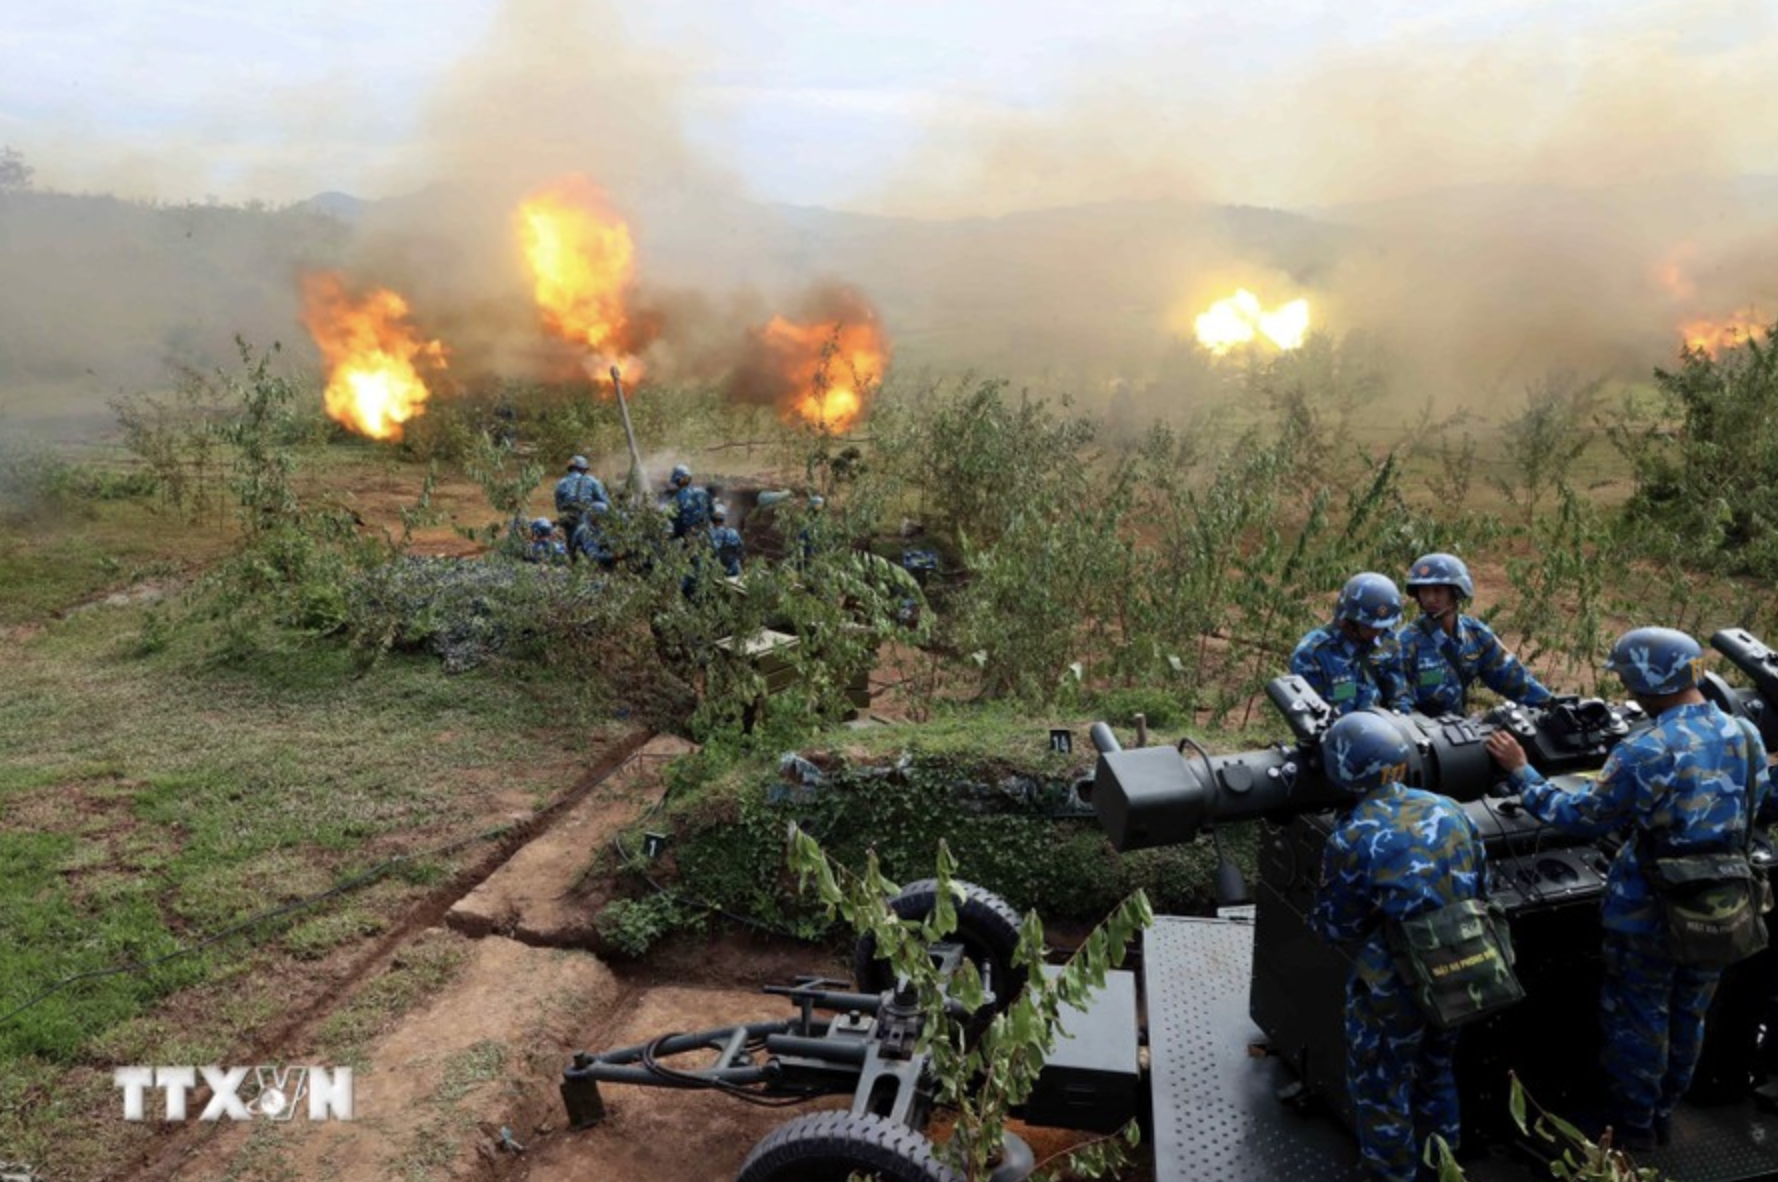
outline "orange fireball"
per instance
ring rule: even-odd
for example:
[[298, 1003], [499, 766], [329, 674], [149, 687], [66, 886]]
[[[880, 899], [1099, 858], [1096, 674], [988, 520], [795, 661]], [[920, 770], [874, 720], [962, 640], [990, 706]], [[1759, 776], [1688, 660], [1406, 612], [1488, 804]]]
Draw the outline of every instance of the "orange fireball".
[[843, 432], [859, 418], [867, 399], [880, 382], [888, 360], [887, 344], [875, 322], [798, 324], [776, 316], [760, 332], [763, 347], [778, 358], [789, 394], [782, 403], [791, 413], [809, 423]]
[[321, 352], [329, 374], [323, 402], [328, 415], [356, 432], [381, 440], [400, 439], [404, 423], [422, 412], [429, 393], [415, 363], [443, 370], [447, 351], [439, 340], [425, 341], [408, 321], [409, 305], [398, 293], [375, 288], [359, 300], [349, 294], [339, 274], [324, 272], [304, 276], [304, 323]]
[[628, 225], [611, 210], [602, 190], [583, 176], [571, 176], [538, 191], [521, 204], [517, 217], [524, 250], [534, 279], [534, 295], [549, 330], [567, 339], [584, 344], [597, 356], [596, 372], [612, 364], [620, 365], [629, 377], [638, 376], [639, 367], [633, 355], [649, 344], [650, 328], [628, 311], [635, 277], [635, 247]]
[[763, 326], [750, 331], [740, 359], [729, 381], [729, 393], [744, 401], [772, 405], [786, 421], [800, 421], [836, 432], [847, 430], [861, 418], [885, 375], [890, 359], [890, 344], [875, 309], [859, 290], [832, 284], [808, 294], [798, 320], [776, 315]]
[[1686, 350], [1700, 350], [1714, 358], [1723, 351], [1763, 336], [1768, 325], [1750, 310], [1720, 320], [1696, 319], [1683, 323], [1679, 330]]

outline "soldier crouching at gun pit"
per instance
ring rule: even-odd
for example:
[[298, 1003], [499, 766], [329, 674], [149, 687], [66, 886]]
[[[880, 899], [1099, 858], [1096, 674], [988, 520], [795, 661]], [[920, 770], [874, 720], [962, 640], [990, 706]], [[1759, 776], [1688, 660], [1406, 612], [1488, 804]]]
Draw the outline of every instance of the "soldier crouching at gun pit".
[[1412, 697], [1400, 664], [1399, 648], [1391, 632], [1403, 617], [1400, 592], [1387, 576], [1365, 571], [1350, 578], [1340, 593], [1332, 621], [1307, 633], [1292, 652], [1289, 671], [1304, 678], [1338, 716], [1379, 705], [1405, 714], [1412, 708]]
[[1423, 613], [1417, 620], [1404, 624], [1397, 633], [1403, 670], [1414, 698], [1414, 710], [1432, 717], [1466, 714], [1468, 688], [1478, 680], [1503, 698], [1526, 705], [1542, 706], [1554, 697], [1499, 640], [1486, 623], [1460, 612], [1463, 604], [1474, 597], [1473, 581], [1465, 564], [1452, 554], [1434, 553], [1422, 556], [1410, 566], [1405, 584]]
[[1396, 963], [1390, 927], [1482, 896], [1485, 852], [1472, 820], [1449, 798], [1405, 786], [1410, 745], [1387, 717], [1365, 710], [1335, 720], [1320, 742], [1326, 779], [1354, 799], [1339, 817], [1326, 843], [1311, 924], [1329, 942], [1358, 944], [1346, 986], [1346, 1076], [1366, 1175], [1381, 1182], [1414, 1182], [1426, 1139], [1436, 1133], [1456, 1149], [1460, 1130], [1458, 1093], [1453, 1067], [1459, 1031], [1434, 1025]]
[[[1487, 750], [1507, 773], [1528, 814], [1581, 836], [1627, 835], [1611, 864], [1602, 905], [1602, 1064], [1606, 1106], [1601, 1116], [1619, 1149], [1644, 1149], [1668, 1142], [1674, 1108], [1690, 1086], [1703, 1044], [1705, 1019], [1724, 966], [1765, 944], [1758, 894], [1745, 866], [1751, 824], [1769, 788], [1765, 747], [1754, 727], [1708, 703], [1699, 690], [1703, 652], [1696, 640], [1672, 628], [1646, 627], [1627, 632], [1613, 645], [1607, 666], [1655, 722], [1653, 727], [1620, 741], [1587, 789], [1568, 792], [1552, 786], [1530, 765], [1520, 744], [1504, 730], [1487, 737]], [[1681, 881], [1711, 890], [1701, 917], [1675, 886]]]

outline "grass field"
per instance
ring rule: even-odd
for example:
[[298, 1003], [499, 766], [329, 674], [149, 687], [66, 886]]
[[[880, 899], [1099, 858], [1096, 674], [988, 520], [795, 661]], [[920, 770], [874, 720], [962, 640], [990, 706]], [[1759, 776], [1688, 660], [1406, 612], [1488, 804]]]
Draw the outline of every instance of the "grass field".
[[[116, 1120], [112, 1064], [227, 1061], [265, 1024], [324, 989], [355, 947], [400, 921], [427, 892], [489, 847], [475, 838], [520, 820], [573, 787], [588, 752], [622, 724], [577, 718], [574, 696], [555, 701], [549, 684], [473, 671], [449, 677], [434, 658], [391, 654], [366, 676], [341, 646], [295, 643], [246, 663], [218, 664], [208, 642], [213, 626], [199, 621], [170, 626], [200, 571], [232, 543], [229, 525], [182, 526], [137, 504], [117, 503], [54, 525], [32, 522], [0, 532], [0, 918], [8, 958], [0, 983], [0, 1157], [55, 1164], [56, 1178], [100, 1177], [144, 1130]], [[421, 959], [337, 1027], [341, 1050], [375, 1026], [379, 1005], [398, 1009], [409, 981], [449, 970]], [[376, 488], [384, 473], [341, 466], [337, 475]], [[288, 915], [248, 922], [294, 904]]]

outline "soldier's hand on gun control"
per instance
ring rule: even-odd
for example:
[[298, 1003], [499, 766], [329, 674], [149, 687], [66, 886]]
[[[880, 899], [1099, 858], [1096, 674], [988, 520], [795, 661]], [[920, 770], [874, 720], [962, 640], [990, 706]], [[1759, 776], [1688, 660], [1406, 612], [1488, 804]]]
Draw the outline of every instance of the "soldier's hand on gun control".
[[1515, 737], [1503, 730], [1496, 730], [1488, 735], [1484, 742], [1489, 755], [1509, 774], [1515, 772], [1526, 765], [1528, 760], [1523, 748]]

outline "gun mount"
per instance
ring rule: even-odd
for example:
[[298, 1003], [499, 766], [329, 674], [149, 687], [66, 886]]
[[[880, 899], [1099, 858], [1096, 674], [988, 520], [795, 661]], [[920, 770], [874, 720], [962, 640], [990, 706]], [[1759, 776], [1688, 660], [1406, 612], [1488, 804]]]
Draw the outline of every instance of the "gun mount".
[[[926, 1017], [905, 981], [896, 981], [867, 935], [854, 948], [855, 987], [811, 976], [763, 992], [785, 996], [797, 1009], [792, 1017], [658, 1037], [609, 1051], [577, 1053], [562, 1075], [561, 1092], [571, 1127], [592, 1128], [607, 1117], [601, 1084], [714, 1089], [755, 1103], [785, 1105], [824, 1096], [852, 1095], [850, 1111], [823, 1109], [781, 1125], [753, 1148], [735, 1182], [836, 1182], [860, 1174], [896, 1182], [946, 1182], [957, 1178], [925, 1136], [936, 1103], [930, 1053], [920, 1048]], [[1068, 1008], [1068, 1033], [1046, 1060], [1021, 1114], [1033, 1124], [1106, 1134], [1135, 1117], [1140, 1076], [1135, 983], [1129, 972], [1112, 971], [1089, 1009]], [[946, 1012], [967, 1029], [1010, 1003], [1028, 970], [1014, 963], [1019, 918], [1004, 901], [979, 887], [959, 882], [958, 927], [950, 940], [932, 945], [928, 952], [945, 980], [968, 959], [981, 973], [990, 998], [975, 1015], [949, 998]], [[1035, 1156], [1023, 1140], [1008, 1133], [991, 1182], [1021, 1182], [1036, 1166]], [[930, 913], [937, 884], [927, 879], [907, 885], [889, 904], [901, 918], [921, 918]]]
[[[1586, 841], [1557, 831], [1526, 814], [1511, 797], [1482, 742], [1492, 731], [1508, 730], [1522, 743], [1533, 766], [1555, 782], [1600, 768], [1613, 745], [1651, 723], [1640, 705], [1569, 696], [1538, 708], [1506, 705], [1472, 718], [1388, 715], [1411, 745], [1409, 782], [1457, 800], [1476, 824], [1487, 851], [1490, 895], [1511, 915], [1526, 1002], [1464, 1030], [1458, 1056], [1458, 1078], [1469, 1144], [1510, 1141], [1507, 1095], [1513, 1073], [1556, 1110], [1577, 1111], [1593, 1101], [1584, 1084], [1597, 1057], [1597, 999], [1600, 976], [1598, 907], [1618, 840]], [[1273, 1055], [1285, 1062], [1300, 1097], [1322, 1103], [1351, 1128], [1353, 1114], [1344, 1083], [1344, 991], [1349, 954], [1322, 941], [1310, 926], [1323, 847], [1334, 823], [1331, 811], [1346, 799], [1326, 780], [1318, 745], [1334, 714], [1301, 678], [1281, 677], [1267, 689], [1291, 736], [1265, 749], [1215, 755], [1190, 739], [1173, 746], [1122, 749], [1104, 723], [1092, 729], [1099, 755], [1087, 794], [1114, 847], [1124, 851], [1186, 842], [1231, 822], [1260, 821], [1247, 1011]], [[1748, 962], [1729, 971], [1713, 1011], [1695, 1091], [1713, 1088], [1744, 1101], [1758, 1017], [1755, 988], [1736, 988], [1736, 977], [1767, 971]], [[1703, 694], [1726, 711], [1753, 721], [1773, 750], [1778, 713], [1778, 654], [1743, 629], [1715, 633], [1710, 644], [1753, 682], [1751, 688], [1733, 686], [1715, 673], [1701, 679]]]

